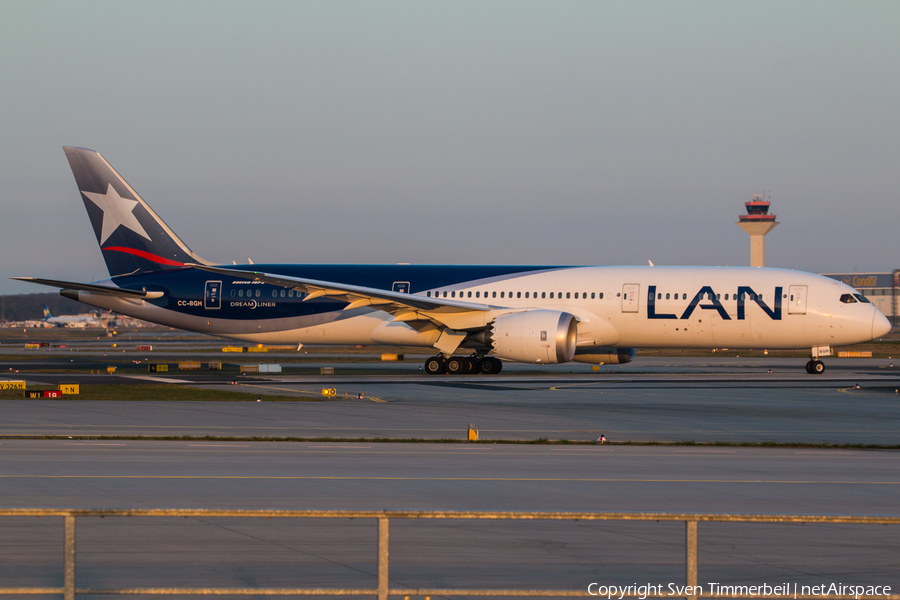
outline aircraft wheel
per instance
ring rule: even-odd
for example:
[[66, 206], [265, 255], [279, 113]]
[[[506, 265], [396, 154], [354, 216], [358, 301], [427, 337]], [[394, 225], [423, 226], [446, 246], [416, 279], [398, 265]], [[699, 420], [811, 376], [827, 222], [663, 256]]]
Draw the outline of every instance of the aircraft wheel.
[[466, 374], [472, 374], [478, 372], [478, 366], [475, 359], [471, 357], [467, 357], [464, 359], [465, 363], [465, 367], [463, 372]]
[[502, 368], [502, 363], [500, 360], [493, 357], [483, 357], [477, 362], [478, 370], [484, 374], [494, 374], [499, 373]]
[[446, 373], [446, 364], [442, 357], [437, 356], [426, 359], [425, 366], [425, 371], [429, 374], [439, 375]]
[[810, 361], [808, 361], [805, 367], [807, 373], [809, 374], [813, 374], [812, 368], [813, 362], [811, 359]]
[[447, 373], [454, 375], [461, 374], [466, 372], [466, 359], [463, 357], [457, 357], [451, 356], [446, 362], [446, 369]]
[[823, 362], [818, 360], [816, 360], [811, 362], [811, 374], [821, 374], [825, 371], [825, 366]]

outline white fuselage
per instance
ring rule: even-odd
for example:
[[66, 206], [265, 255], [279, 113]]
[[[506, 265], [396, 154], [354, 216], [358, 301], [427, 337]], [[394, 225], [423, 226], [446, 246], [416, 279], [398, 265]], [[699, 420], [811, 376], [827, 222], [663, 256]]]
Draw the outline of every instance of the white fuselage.
[[[872, 305], [863, 301], [841, 302], [842, 296], [859, 292], [838, 281], [803, 272], [765, 268], [705, 267], [574, 267], [522, 273], [416, 291], [419, 296], [454, 299], [490, 305], [491, 310], [443, 317], [454, 330], [469, 331], [484, 327], [501, 314], [539, 309], [567, 312], [578, 318], [577, 343], [578, 347], [781, 348], [807, 348], [845, 345], [871, 340], [890, 329], [887, 319]], [[186, 314], [144, 302], [80, 293], [79, 301], [166, 325], [250, 342], [306, 344], [381, 344], [432, 347], [441, 333], [432, 329], [418, 330], [371, 306], [347, 311], [333, 310], [310, 317], [255, 319], [251, 308], [239, 319], [221, 319], [214, 310], [201, 316]]]

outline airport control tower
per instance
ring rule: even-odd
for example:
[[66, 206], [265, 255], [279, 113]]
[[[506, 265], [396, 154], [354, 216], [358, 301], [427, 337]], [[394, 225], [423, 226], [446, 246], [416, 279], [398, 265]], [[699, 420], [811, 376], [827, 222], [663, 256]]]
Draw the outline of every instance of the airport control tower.
[[766, 200], [765, 194], [753, 194], [751, 201], [745, 203], [748, 215], [740, 215], [738, 225], [751, 236], [751, 267], [765, 267], [765, 236], [780, 223], [775, 221], [776, 216], [768, 214], [770, 202]]

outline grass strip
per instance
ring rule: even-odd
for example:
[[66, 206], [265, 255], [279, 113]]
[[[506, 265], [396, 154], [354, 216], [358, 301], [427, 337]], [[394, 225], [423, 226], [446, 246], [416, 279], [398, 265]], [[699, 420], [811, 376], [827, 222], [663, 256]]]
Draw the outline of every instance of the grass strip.
[[[62, 400], [87, 401], [186, 401], [196, 402], [215, 401], [251, 402], [260, 397], [266, 402], [318, 402], [323, 398], [287, 395], [260, 395], [256, 393], [236, 391], [223, 391], [171, 384], [96, 385], [92, 384], [80, 384], [80, 394], [63, 396]], [[23, 390], [2, 390], [0, 394], [0, 400], [23, 400]], [[34, 391], [33, 387], [28, 391]]]

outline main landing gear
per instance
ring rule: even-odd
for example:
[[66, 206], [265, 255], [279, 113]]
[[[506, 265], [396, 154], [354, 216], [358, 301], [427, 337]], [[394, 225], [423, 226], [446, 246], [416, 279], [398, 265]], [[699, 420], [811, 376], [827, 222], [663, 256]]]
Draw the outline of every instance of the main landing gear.
[[812, 374], [821, 374], [825, 371], [825, 366], [823, 362], [816, 359], [812, 359], [807, 363], [806, 368], [807, 373]]
[[499, 359], [488, 356], [475, 356], [469, 357], [451, 356], [447, 359], [441, 355], [437, 355], [426, 360], [424, 365], [426, 373], [435, 375], [446, 374], [495, 374], [500, 372], [502, 368], [502, 363]]

